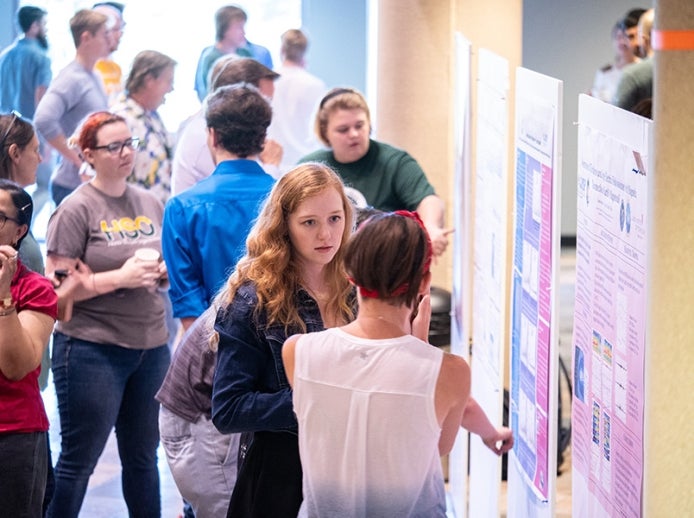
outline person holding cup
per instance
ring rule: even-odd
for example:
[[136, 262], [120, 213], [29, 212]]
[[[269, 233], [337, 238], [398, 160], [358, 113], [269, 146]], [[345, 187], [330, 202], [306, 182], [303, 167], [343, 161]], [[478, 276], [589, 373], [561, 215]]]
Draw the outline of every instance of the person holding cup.
[[154, 397], [162, 382], [170, 361], [163, 303], [155, 287], [167, 279], [166, 264], [160, 260], [163, 206], [154, 194], [126, 182], [132, 171], [135, 152], [139, 143], [131, 134], [123, 117], [106, 112], [95, 112], [87, 118], [80, 129], [77, 139], [83, 158], [95, 170], [94, 178], [76, 189], [56, 210], [48, 223], [46, 272], [49, 277], [57, 271], [82, 280], [73, 293], [74, 303], [71, 320], [58, 322], [53, 341], [53, 368], [61, 425], [61, 451], [55, 470], [56, 488], [47, 516], [73, 517], [78, 515], [90, 476], [115, 425], [122, 468], [123, 495], [131, 516], [145, 509], [153, 516], [159, 516], [161, 505], [156, 451], [159, 443], [158, 420], [159, 406]]
[[161, 256], [160, 255], [159, 251], [153, 248], [140, 248], [135, 251], [135, 256], [138, 260], [148, 262], [159, 262]]

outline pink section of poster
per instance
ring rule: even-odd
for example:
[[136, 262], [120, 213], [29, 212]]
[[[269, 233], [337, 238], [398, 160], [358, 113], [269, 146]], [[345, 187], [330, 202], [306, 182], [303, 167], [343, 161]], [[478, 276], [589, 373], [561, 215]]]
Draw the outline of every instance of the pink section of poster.
[[535, 380], [536, 390], [536, 400], [538, 425], [537, 432], [537, 454], [538, 466], [542, 466], [544, 473], [538, 470], [535, 477], [534, 482], [536, 489], [540, 490], [544, 497], [548, 498], [549, 457], [548, 452], [550, 439], [549, 434], [549, 392], [550, 378], [549, 367], [551, 354], [550, 349], [550, 334], [549, 323], [551, 319], [551, 310], [552, 256], [552, 180], [553, 176], [552, 169], [544, 163], [541, 167], [542, 172], [541, 189], [541, 222], [539, 237], [539, 250], [537, 324], [537, 350], [538, 360], [543, 359], [537, 362], [537, 375]]
[[512, 411], [511, 422], [518, 441], [514, 451], [527, 480], [538, 497], [546, 502], [549, 498], [551, 470], [549, 453], [550, 435], [550, 367], [552, 355], [550, 326], [552, 317], [551, 291], [553, 272], [552, 241], [552, 219], [553, 171], [551, 167], [541, 162], [545, 158], [529, 145], [517, 150], [516, 223], [514, 238], [514, 272], [512, 317], [513, 325], [512, 369], [511, 383]]
[[643, 462], [643, 430], [645, 335], [647, 224], [647, 178], [640, 155], [644, 150], [636, 150], [584, 124], [579, 131], [579, 161], [575, 313], [573, 343], [574, 393], [572, 408], [572, 441], [573, 469], [586, 491], [574, 505], [574, 516], [590, 516], [592, 512], [611, 517], [641, 517]]
[[552, 182], [553, 174], [551, 168], [546, 165], [542, 165], [542, 218], [543, 224], [540, 229], [540, 260], [542, 267], [540, 268], [538, 306], [539, 318], [549, 322], [551, 310], [551, 298], [552, 270], [551, 266], [552, 236]]

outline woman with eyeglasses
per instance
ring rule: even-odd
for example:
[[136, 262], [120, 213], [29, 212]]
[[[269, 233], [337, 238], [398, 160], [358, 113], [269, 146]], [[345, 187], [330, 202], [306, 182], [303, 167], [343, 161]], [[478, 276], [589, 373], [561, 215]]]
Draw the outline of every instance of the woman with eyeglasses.
[[124, 498], [131, 516], [159, 516], [161, 507], [156, 451], [159, 443], [158, 422], [158, 404], [154, 397], [163, 380], [170, 360], [163, 302], [156, 289], [167, 277], [165, 264], [160, 259], [163, 206], [153, 193], [127, 183], [139, 141], [133, 137], [123, 118], [107, 112], [95, 112], [84, 121], [77, 139], [83, 158], [94, 169], [94, 178], [80, 186], [56, 209], [49, 222], [47, 236], [47, 272], [81, 276], [83, 280], [74, 292], [74, 305], [71, 319], [59, 322], [54, 333], [53, 350], [53, 370], [61, 427], [61, 451], [55, 470], [56, 485], [48, 516], [65, 518], [78, 515], [92, 473], [111, 432], [115, 428], [122, 468], [122, 486]]
[[33, 204], [30, 195], [14, 182], [3, 178], [0, 182], [0, 482], [0, 508], [5, 516], [41, 516], [47, 478], [48, 456], [47, 432], [49, 424], [41, 396], [38, 382], [41, 358], [47, 346], [57, 314], [57, 297], [49, 280], [24, 266], [18, 256], [18, 249], [28, 231], [33, 211]]
[[[36, 182], [37, 169], [41, 161], [40, 146], [37, 133], [31, 123], [24, 119], [20, 113], [14, 111], [10, 114], [0, 116], [0, 179], [11, 180], [23, 188]], [[44, 275], [44, 261], [40, 247], [29, 227], [30, 219], [27, 223], [27, 231], [19, 242], [19, 261], [30, 270], [39, 274]], [[48, 347], [44, 347], [44, 351], [42, 355], [38, 380], [39, 390], [44, 390], [48, 383], [48, 372], [50, 368], [50, 355]], [[52, 460], [50, 448], [47, 452], [48, 481], [46, 487], [45, 499], [47, 504], [52, 496], [53, 482]], [[71, 283], [67, 283], [60, 291], [64, 294], [68, 292]], [[1, 215], [0, 224], [4, 224]]]

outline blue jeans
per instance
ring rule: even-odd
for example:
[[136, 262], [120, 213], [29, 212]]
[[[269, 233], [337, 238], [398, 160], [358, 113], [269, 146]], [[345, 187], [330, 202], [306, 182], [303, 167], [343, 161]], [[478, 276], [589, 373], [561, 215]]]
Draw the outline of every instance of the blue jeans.
[[109, 344], [99, 344], [78, 339], [56, 332], [54, 336], [52, 366], [61, 426], [61, 451], [55, 469], [55, 491], [48, 513], [49, 517], [64, 518], [77, 517], [82, 504], [89, 480], [114, 426], [122, 468], [122, 491], [131, 517], [160, 517], [161, 508], [157, 450], [159, 442], [158, 417], [159, 404], [154, 398], [163, 380], [170, 361], [169, 348], [165, 345], [149, 350], [129, 349]]

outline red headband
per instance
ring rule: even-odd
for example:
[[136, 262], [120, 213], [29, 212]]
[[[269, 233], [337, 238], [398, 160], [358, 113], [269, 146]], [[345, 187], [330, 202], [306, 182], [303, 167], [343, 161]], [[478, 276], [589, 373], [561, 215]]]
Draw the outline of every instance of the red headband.
[[[433, 247], [429, 235], [423, 222], [416, 211], [399, 210], [392, 213], [390, 213], [412, 219], [417, 222], [424, 232], [426, 243], [426, 249], [425, 258], [422, 269], [423, 273], [425, 274], [429, 272], [433, 256]], [[349, 280], [354, 284], [358, 286], [359, 292], [363, 298], [381, 298], [377, 290], [371, 290], [357, 285], [350, 276]], [[403, 295], [409, 290], [409, 283], [404, 283], [397, 287], [387, 298]]]
[[425, 259], [422, 270], [425, 274], [429, 272], [433, 256], [433, 246], [428, 232], [418, 213], [415, 211], [398, 210], [393, 213], [395, 214], [415, 220], [423, 231], [425, 236], [427, 250], [426, 251]]

